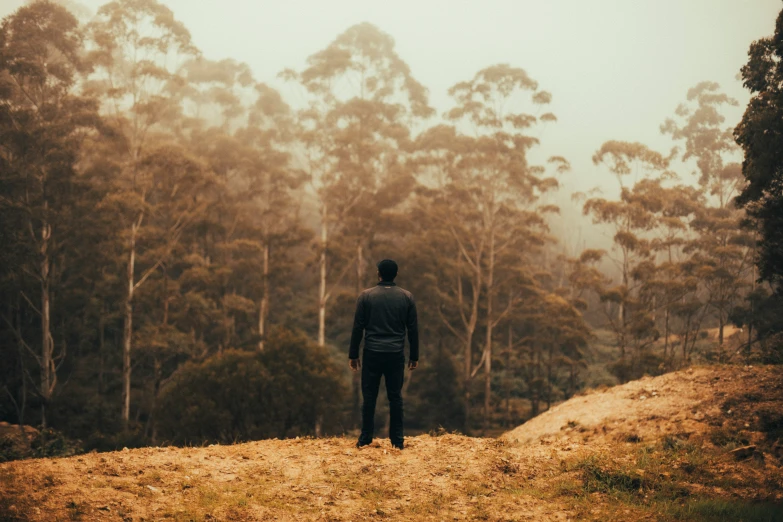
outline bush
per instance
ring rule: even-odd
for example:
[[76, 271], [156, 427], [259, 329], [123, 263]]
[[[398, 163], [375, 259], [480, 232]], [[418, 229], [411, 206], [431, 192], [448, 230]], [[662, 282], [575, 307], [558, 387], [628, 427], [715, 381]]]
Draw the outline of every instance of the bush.
[[464, 405], [458, 372], [452, 357], [440, 345], [435, 356], [427, 360], [412, 376], [408, 395], [410, 399], [406, 399], [406, 425], [413, 428], [422, 429], [433, 426], [440, 426], [446, 431], [464, 428]]
[[23, 456], [18, 449], [16, 442], [13, 438], [9, 437], [2, 437], [0, 440], [0, 463], [19, 459], [24, 457]]
[[639, 379], [646, 375], [654, 376], [661, 375], [664, 371], [664, 361], [659, 355], [649, 350], [642, 350], [641, 352], [617, 361], [608, 365], [609, 372], [617, 378], [621, 382], [627, 382]]
[[48, 427], [47, 429], [41, 430], [31, 443], [31, 452], [33, 457], [64, 457], [71, 456], [83, 453], [84, 451], [81, 441], [69, 439], [62, 433]]
[[576, 464], [576, 468], [582, 471], [583, 488], [588, 493], [596, 492], [607, 493], [612, 493], [617, 491], [635, 493], [642, 487], [643, 483], [642, 477], [633, 475], [625, 472], [613, 470], [601, 465], [595, 458], [588, 458]]
[[327, 432], [341, 425], [338, 413], [344, 393], [338, 372], [325, 350], [315, 345], [303, 336], [284, 329], [279, 329], [272, 332], [262, 353], [233, 350], [229, 350], [199, 363], [189, 363], [179, 370], [162, 391], [157, 417], [160, 421], [159, 432], [162, 438], [177, 443], [230, 442], [315, 433], [317, 424]]

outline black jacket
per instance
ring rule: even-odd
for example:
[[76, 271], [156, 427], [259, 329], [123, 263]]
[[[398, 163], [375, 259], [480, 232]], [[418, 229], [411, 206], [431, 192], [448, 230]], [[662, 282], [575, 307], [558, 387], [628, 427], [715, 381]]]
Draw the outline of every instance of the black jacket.
[[412, 294], [390, 282], [381, 281], [374, 287], [363, 291], [358, 298], [350, 345], [349, 358], [354, 359], [359, 358], [359, 347], [364, 334], [365, 340], [365, 350], [384, 352], [392, 352], [403, 351], [406, 329], [410, 346], [410, 361], [418, 361], [419, 345], [416, 305]]

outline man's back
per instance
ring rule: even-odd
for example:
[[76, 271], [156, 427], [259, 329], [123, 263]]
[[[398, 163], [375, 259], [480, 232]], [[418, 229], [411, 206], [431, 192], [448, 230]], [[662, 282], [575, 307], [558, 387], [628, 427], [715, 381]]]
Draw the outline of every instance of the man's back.
[[418, 360], [418, 333], [417, 316], [415, 302], [411, 293], [392, 282], [382, 281], [375, 286], [362, 292], [357, 301], [357, 306], [351, 343], [351, 352], [352, 358], [358, 357], [359, 344], [364, 332], [365, 342], [365, 349], [378, 352], [394, 352], [403, 351], [405, 335], [407, 330], [411, 347], [410, 359], [414, 361]]

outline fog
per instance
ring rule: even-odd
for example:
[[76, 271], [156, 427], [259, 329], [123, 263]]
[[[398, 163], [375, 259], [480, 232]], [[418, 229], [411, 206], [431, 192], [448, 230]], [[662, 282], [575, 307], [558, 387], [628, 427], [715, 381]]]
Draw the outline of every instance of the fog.
[[[637, 140], [665, 153], [673, 146], [669, 138], [660, 134], [659, 126], [682, 102], [688, 89], [703, 80], [718, 82], [724, 91], [741, 103], [729, 113], [738, 121], [748, 97], [737, 76], [751, 42], [767, 34], [781, 3], [776, 0], [693, 0], [631, 1], [622, 0], [488, 1], [401, 0], [393, 2], [333, 1], [260, 2], [252, 0], [163, 0], [191, 32], [194, 43], [212, 60], [231, 58], [249, 64], [258, 80], [272, 84], [295, 105], [297, 92], [276, 77], [285, 68], [301, 69], [309, 55], [325, 47], [340, 33], [358, 22], [369, 21], [394, 37], [399, 55], [408, 63], [414, 76], [430, 90], [431, 103], [440, 113], [452, 106], [446, 90], [490, 64], [504, 63], [523, 68], [554, 96], [550, 107], [559, 120], [548, 128], [537, 155], [564, 155], [572, 164], [574, 190], [586, 190], [603, 183], [614, 187], [607, 173], [590, 162], [591, 155], [607, 139]], [[25, 3], [17, 0], [0, 1], [0, 15], [5, 16]], [[78, 2], [94, 12], [103, 2], [97, 0]]]

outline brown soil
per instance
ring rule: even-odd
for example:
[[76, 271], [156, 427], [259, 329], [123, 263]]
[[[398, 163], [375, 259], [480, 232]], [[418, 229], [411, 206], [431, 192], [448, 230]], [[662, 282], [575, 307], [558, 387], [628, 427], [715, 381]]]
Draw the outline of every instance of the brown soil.
[[396, 520], [459, 519], [473, 518], [501, 508], [513, 519], [534, 518], [558, 519], [559, 506], [505, 493], [504, 488], [516, 472], [516, 460], [498, 440], [446, 435], [438, 437], [422, 436], [406, 439], [407, 447], [403, 452], [392, 449], [386, 440], [357, 451], [352, 440], [342, 438], [274, 440], [201, 448], [151, 448], [65, 458], [21, 461], [0, 465], [1, 489], [8, 513], [24, 520], [157, 520], [167, 518], [178, 520], [361, 520], [390, 517]]
[[[757, 422], [752, 413], [762, 407], [783, 408], [783, 380], [780, 367], [764, 367], [710, 366], [675, 372], [652, 378], [648, 377], [609, 389], [589, 392], [556, 406], [504, 435], [506, 439], [526, 443], [541, 439], [580, 442], [585, 432], [601, 432], [590, 437], [592, 444], [620, 437], [636, 435], [642, 440], [655, 440], [667, 434], [690, 435], [702, 435], [725, 423], [736, 424], [733, 420], [744, 419], [738, 429], [747, 430], [753, 439], [763, 438], [761, 433], [745, 426], [746, 421]], [[745, 404], [751, 419], [731, 407], [723, 408], [725, 403]]]
[[[782, 412], [783, 380], [779, 367], [709, 367], [649, 378], [571, 399], [497, 439], [453, 435], [408, 437], [405, 451], [392, 450], [387, 440], [377, 441], [370, 447], [357, 451], [351, 438], [274, 440], [198, 448], [149, 448], [66, 458], [17, 461], [0, 465], [0, 520], [346, 520], [546, 520], [667, 519], [641, 490], [658, 488], [665, 476], [689, 497], [783, 502], [783, 474], [776, 444], [765, 431], [764, 411]], [[656, 482], [640, 482], [640, 493], [630, 492], [628, 498], [584, 489], [584, 462], [598, 462], [608, 470], [639, 466], [636, 455], [644, 445], [661, 455], [660, 461], [674, 469], [655, 468]], [[701, 455], [695, 464], [679, 453], [665, 451], [667, 440], [685, 441]], [[739, 460], [729, 452], [745, 442], [758, 447]], [[640, 476], [650, 476], [651, 470], [638, 469]]]

